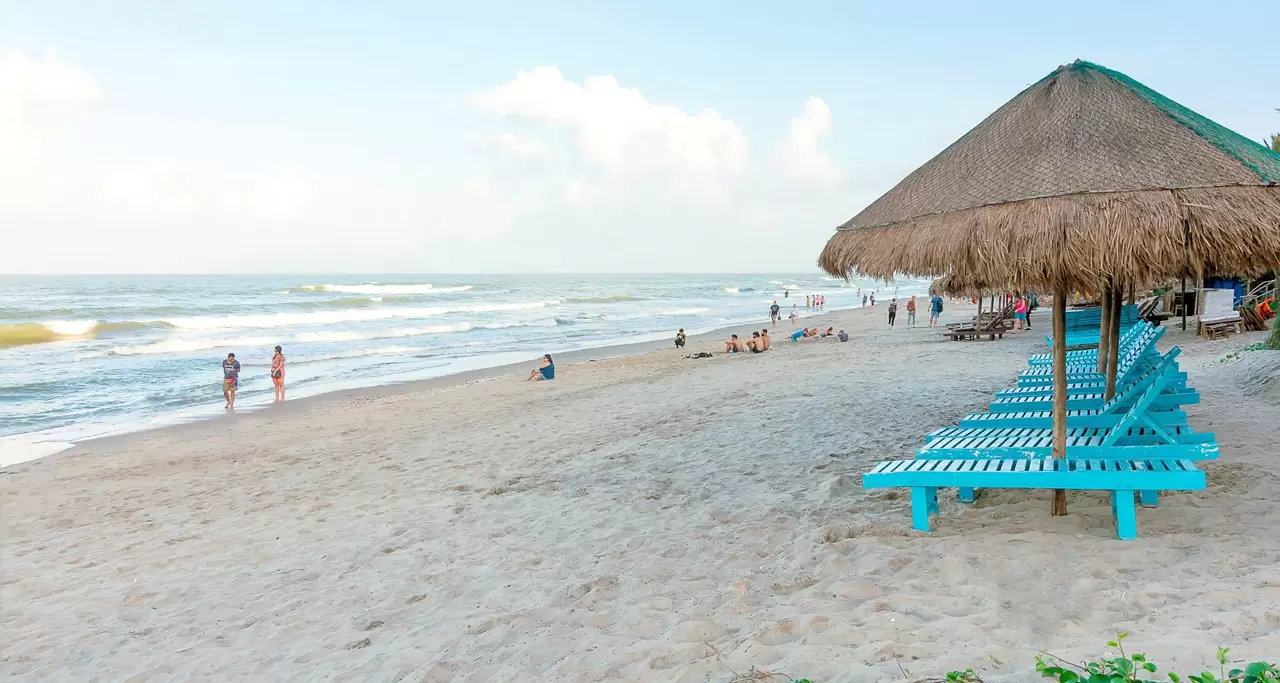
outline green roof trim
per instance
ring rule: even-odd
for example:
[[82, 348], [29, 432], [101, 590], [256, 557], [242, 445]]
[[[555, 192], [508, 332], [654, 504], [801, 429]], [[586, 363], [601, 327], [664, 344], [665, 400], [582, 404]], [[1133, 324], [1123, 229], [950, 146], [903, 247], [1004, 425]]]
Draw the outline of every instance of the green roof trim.
[[1234, 159], [1266, 183], [1280, 183], [1280, 154], [1267, 147], [1189, 109], [1124, 74], [1087, 61], [1077, 61], [1067, 68], [1079, 70], [1094, 70], [1110, 78], [1150, 103], [1159, 110], [1206, 141], [1218, 150]]

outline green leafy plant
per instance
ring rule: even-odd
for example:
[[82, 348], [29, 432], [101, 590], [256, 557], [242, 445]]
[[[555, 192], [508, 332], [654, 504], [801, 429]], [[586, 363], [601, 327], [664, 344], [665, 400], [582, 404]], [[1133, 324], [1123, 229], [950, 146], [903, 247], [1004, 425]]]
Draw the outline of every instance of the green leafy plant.
[[[1141, 653], [1130, 654], [1125, 652], [1124, 641], [1128, 634], [1121, 633], [1106, 645], [1114, 651], [1114, 656], [1105, 656], [1079, 665], [1045, 652], [1036, 658], [1036, 670], [1045, 678], [1053, 679], [1061, 683], [1163, 683], [1163, 679], [1149, 678], [1157, 673], [1158, 666]], [[1280, 670], [1273, 664], [1262, 662], [1249, 663], [1244, 669], [1236, 668], [1227, 670], [1229, 648], [1218, 648], [1217, 658], [1220, 668], [1218, 675], [1206, 671], [1196, 675], [1183, 676], [1170, 672], [1166, 678], [1173, 683], [1247, 683], [1280, 683]]]

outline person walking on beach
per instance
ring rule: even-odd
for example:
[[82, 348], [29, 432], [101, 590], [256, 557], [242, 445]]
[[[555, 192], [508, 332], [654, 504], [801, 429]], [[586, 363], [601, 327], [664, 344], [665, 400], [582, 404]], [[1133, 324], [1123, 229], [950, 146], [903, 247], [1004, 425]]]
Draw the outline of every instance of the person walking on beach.
[[223, 376], [222, 388], [225, 404], [225, 409], [230, 410], [234, 409], [234, 405], [236, 394], [238, 387], [238, 374], [241, 368], [240, 364], [235, 358], [235, 353], [229, 353], [227, 357], [222, 363]]
[[930, 327], [934, 327], [938, 322], [941, 313], [943, 309], [943, 300], [941, 296], [936, 295], [932, 297], [930, 304]]
[[780, 320], [780, 308], [775, 299], [770, 307], [770, 315], [771, 325], [773, 325]]
[[873, 292], [870, 296], [870, 306], [872, 310], [873, 311], [874, 311], [875, 303], [876, 302], [875, 293]]
[[894, 326], [898, 307], [896, 299], [894, 297], [888, 307], [888, 323], [891, 328]]
[[794, 328], [798, 318], [798, 305], [793, 303], [789, 316], [790, 321]]
[[916, 319], [916, 296], [912, 295], [906, 305], [907, 317], [907, 328], [914, 328]]
[[867, 307], [868, 299], [867, 294], [862, 296], [861, 308], [865, 316], [868, 311]]
[[274, 353], [271, 363], [271, 376], [274, 387], [274, 402], [283, 402], [285, 399], [285, 356], [283, 355], [281, 346], [274, 346]]
[[686, 335], [682, 327], [677, 332], [675, 339], [675, 347], [679, 349], [684, 347], [686, 343]]

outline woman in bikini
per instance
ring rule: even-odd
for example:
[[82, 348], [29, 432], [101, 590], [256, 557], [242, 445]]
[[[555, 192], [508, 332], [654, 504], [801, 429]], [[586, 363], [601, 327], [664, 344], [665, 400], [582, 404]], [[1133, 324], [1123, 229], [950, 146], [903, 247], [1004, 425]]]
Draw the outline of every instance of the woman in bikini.
[[271, 376], [274, 387], [275, 402], [283, 402], [285, 399], [285, 358], [282, 352], [281, 346], [274, 347], [274, 354], [271, 363]]

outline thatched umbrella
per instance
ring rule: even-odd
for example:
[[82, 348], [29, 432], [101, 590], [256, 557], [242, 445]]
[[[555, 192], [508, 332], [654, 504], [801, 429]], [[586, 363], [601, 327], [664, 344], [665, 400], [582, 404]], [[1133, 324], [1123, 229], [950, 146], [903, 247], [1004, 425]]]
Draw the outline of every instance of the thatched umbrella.
[[[1016, 290], [1035, 289], [1054, 292], [1054, 456], [1065, 455], [1065, 355], [1063, 344], [1066, 294], [1074, 290], [1119, 292], [1125, 283], [1183, 276], [1197, 277], [1203, 271], [1259, 274], [1280, 264], [1280, 155], [1200, 115], [1120, 73], [1079, 60], [1059, 68], [1022, 92], [839, 228], [822, 252], [818, 264], [832, 275], [890, 278], [899, 273], [921, 276], [951, 276], [960, 281]], [[1065, 494], [1055, 495], [1054, 514], [1065, 514]], [[1118, 331], [1110, 328], [1108, 337], [1114, 342]]]

